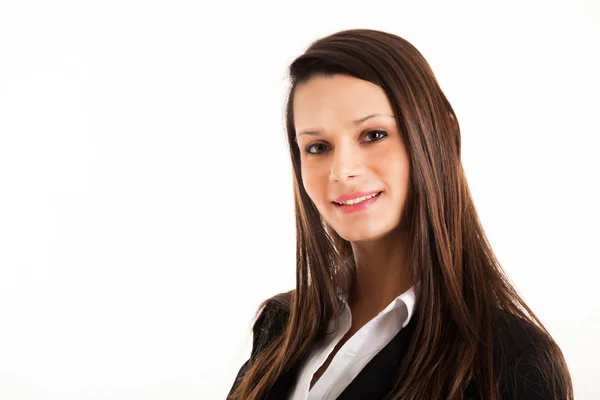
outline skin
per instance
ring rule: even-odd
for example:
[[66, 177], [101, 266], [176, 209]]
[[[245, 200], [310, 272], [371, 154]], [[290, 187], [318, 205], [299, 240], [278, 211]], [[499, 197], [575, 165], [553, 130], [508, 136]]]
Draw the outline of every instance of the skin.
[[[357, 278], [348, 300], [352, 315], [352, 327], [335, 349], [329, 359], [315, 375], [311, 386], [324, 371], [334, 355], [344, 342], [388, 305], [392, 300], [412, 286], [405, 259], [408, 233], [403, 224], [409, 185], [409, 157], [397, 125], [392, 108], [383, 89], [372, 83], [346, 75], [339, 74], [328, 77], [319, 75], [297, 86], [293, 100], [294, 124], [301, 155], [301, 172], [305, 190], [326, 222], [343, 238], [351, 243], [356, 263]], [[367, 210], [346, 214], [341, 212], [331, 201], [339, 195], [356, 191], [383, 191], [376, 202]], [[353, 121], [373, 115], [380, 113], [355, 125]]]

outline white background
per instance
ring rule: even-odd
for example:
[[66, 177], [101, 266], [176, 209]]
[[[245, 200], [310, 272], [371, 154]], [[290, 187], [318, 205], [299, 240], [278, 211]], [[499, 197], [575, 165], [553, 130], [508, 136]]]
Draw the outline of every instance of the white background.
[[315, 39], [342, 29], [371, 27], [400, 35], [417, 47], [429, 62], [457, 114], [462, 129], [463, 161], [478, 211], [495, 251], [516, 286], [561, 346], [571, 370], [578, 399], [597, 399], [600, 392], [600, 302], [598, 293], [600, 81], [600, 7], [597, 1], [506, 1], [490, 6], [479, 2], [325, 1], [206, 3], [199, 1], [13, 1], [0, 1], [0, 399], [223, 399], [250, 351], [252, 318], [261, 300], [294, 287], [295, 245], [291, 168], [285, 140], [283, 115], [287, 65]]

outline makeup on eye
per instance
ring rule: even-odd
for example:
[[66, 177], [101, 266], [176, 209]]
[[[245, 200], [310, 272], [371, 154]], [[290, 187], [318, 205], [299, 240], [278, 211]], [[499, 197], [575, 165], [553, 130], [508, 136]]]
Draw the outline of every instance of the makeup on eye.
[[[376, 133], [383, 134], [380, 138], [368, 141], [365, 143], [370, 144], [379, 142], [390, 135], [388, 133], [386, 130], [378, 129], [371, 129], [373, 130], [368, 130], [363, 133], [363, 137], [371, 135], [372, 133]], [[321, 152], [315, 153], [310, 151], [310, 150], [313, 146], [320, 145], [326, 145], [326, 143], [320, 142], [315, 142], [317, 143], [312, 143], [305, 147], [305, 153], [312, 156], [317, 156], [321, 154], [323, 153]]]

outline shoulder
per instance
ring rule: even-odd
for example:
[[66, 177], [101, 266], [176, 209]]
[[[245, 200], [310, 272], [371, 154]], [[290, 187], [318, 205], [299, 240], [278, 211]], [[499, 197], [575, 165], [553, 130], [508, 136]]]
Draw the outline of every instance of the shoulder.
[[228, 399], [239, 384], [258, 355], [262, 350], [274, 337], [282, 332], [286, 325], [289, 318], [289, 313], [293, 291], [278, 294], [263, 301], [259, 306], [257, 310], [257, 316], [253, 325], [253, 343], [250, 358], [243, 364], [239, 370], [227, 397]]
[[253, 326], [253, 337], [252, 358], [271, 342], [277, 336], [283, 332], [289, 319], [294, 289], [289, 291], [280, 293], [265, 300], [259, 306], [257, 312], [258, 315]]
[[500, 392], [503, 399], [549, 399], [554, 398], [553, 392], [559, 394], [559, 398], [566, 398], [567, 391], [561, 371], [563, 359], [559, 349], [549, 336], [544, 334], [542, 330], [532, 323], [511, 313], [501, 310], [496, 310], [494, 314], [494, 350], [495, 368], [498, 374], [498, 383]]
[[493, 313], [494, 339], [494, 346], [495, 358], [499, 358], [504, 363], [510, 363], [516, 356], [522, 352], [533, 343], [543, 340], [543, 336], [540, 329], [531, 322], [509, 312], [499, 309], [495, 309]]

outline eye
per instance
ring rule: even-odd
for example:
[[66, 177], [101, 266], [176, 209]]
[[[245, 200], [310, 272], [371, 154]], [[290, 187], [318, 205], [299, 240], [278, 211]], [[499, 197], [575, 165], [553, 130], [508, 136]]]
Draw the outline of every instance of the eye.
[[370, 142], [373, 142], [381, 140], [388, 135], [386, 131], [380, 130], [374, 130], [367, 132], [366, 137], [372, 136], [372, 134], [377, 134], [384, 135], [378, 139], [373, 140]]
[[[371, 143], [378, 142], [387, 136], [389, 134], [385, 131], [379, 130], [375, 130], [369, 131], [365, 134], [365, 137], [372, 138], [371, 140], [367, 140], [366, 143]], [[314, 156], [318, 156], [325, 152], [324, 150], [320, 152], [318, 146], [322, 146], [326, 148], [329, 147], [324, 143], [314, 143], [307, 146], [305, 150], [308, 155]], [[316, 149], [316, 151], [312, 151], [312, 149]]]
[[314, 143], [316, 144], [312, 144], [306, 147], [306, 153], [310, 155], [319, 155], [323, 152], [316, 152], [316, 153], [310, 150], [311, 149], [316, 147], [314, 146], [327, 146], [323, 143]]

